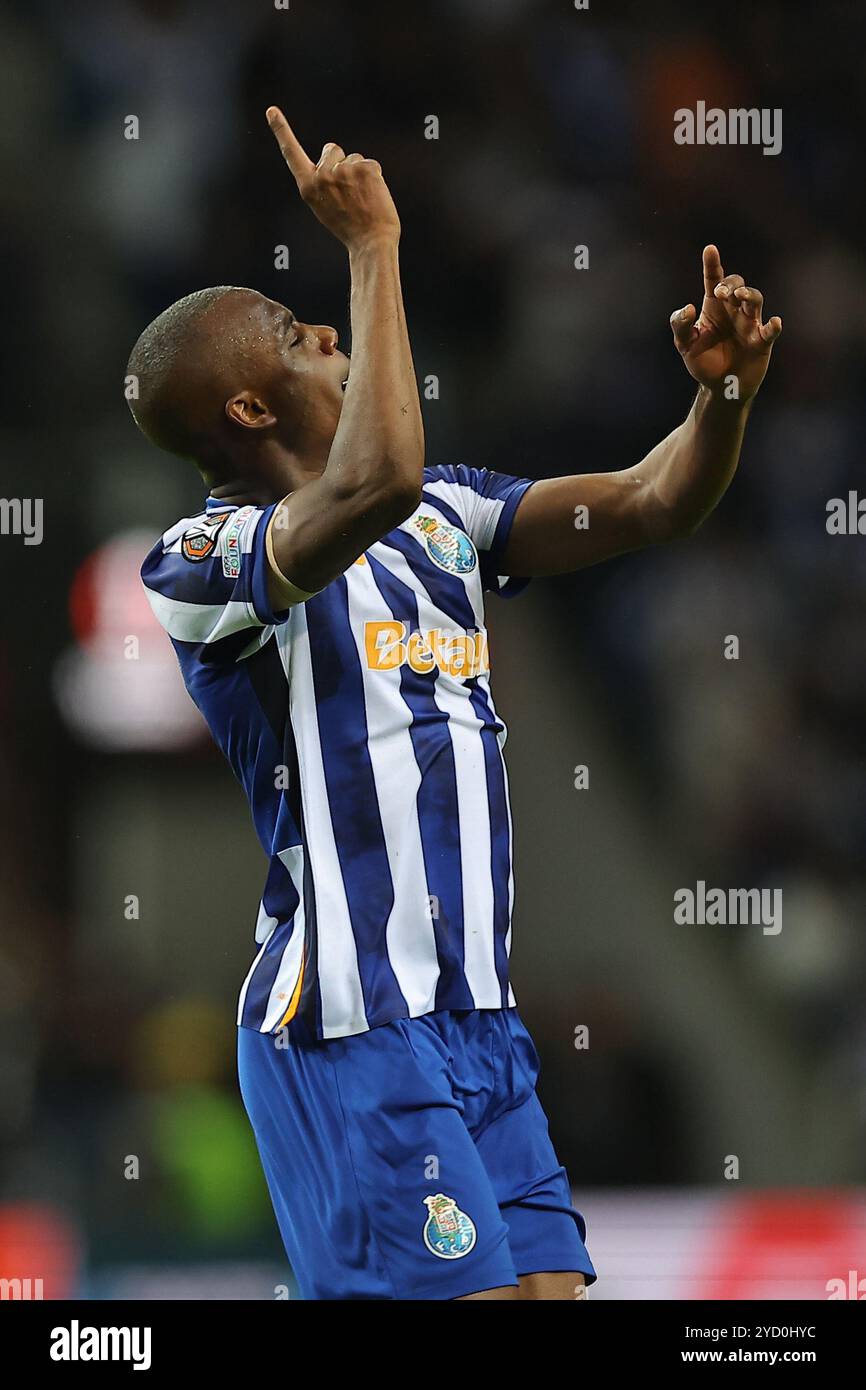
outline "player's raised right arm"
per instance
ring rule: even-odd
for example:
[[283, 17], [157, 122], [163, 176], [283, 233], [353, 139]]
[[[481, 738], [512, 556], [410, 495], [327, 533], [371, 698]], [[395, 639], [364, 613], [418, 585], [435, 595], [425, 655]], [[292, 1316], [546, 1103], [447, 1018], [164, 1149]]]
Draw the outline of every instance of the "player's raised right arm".
[[348, 250], [351, 280], [352, 367], [340, 418], [324, 473], [280, 502], [271, 524], [272, 555], [282, 575], [307, 593], [317, 591], [346, 569], [369, 546], [407, 517], [419, 501], [424, 459], [423, 425], [401, 290], [398, 257], [400, 220], [378, 163], [328, 143], [314, 166], [278, 108], [270, 107], [267, 119], [306, 204]]

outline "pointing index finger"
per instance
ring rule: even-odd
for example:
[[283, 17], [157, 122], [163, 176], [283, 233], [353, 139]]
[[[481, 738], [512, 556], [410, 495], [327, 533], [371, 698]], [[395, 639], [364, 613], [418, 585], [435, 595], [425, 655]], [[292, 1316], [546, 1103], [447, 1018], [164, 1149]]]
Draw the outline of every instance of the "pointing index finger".
[[724, 277], [724, 273], [718, 248], [711, 243], [703, 249], [703, 267], [704, 289], [706, 296], [713, 298], [715, 286], [721, 282]]
[[297, 139], [281, 110], [275, 106], [269, 106], [266, 112], [268, 123], [276, 139], [284, 159], [299, 186], [313, 171], [315, 166]]

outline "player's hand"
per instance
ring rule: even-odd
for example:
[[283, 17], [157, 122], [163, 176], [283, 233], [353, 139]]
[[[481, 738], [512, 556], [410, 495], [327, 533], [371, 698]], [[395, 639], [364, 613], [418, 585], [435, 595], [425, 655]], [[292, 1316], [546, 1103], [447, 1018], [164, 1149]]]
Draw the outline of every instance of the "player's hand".
[[703, 387], [725, 390], [734, 376], [737, 382], [735, 399], [748, 400], [759, 388], [767, 369], [773, 345], [782, 332], [782, 321], [777, 315], [762, 323], [763, 296], [759, 290], [746, 286], [742, 276], [736, 274], [725, 276], [718, 249], [711, 244], [703, 250], [704, 296], [699, 317], [691, 303], [670, 316], [675, 344], [690, 374]]
[[314, 164], [300, 144], [279, 108], [270, 106], [265, 114], [285, 160], [295, 179], [302, 197], [325, 227], [351, 251], [376, 242], [398, 242], [400, 234], [400, 221], [391, 195], [383, 178], [380, 164], [357, 153], [346, 155], [341, 147], [333, 143], [324, 145], [318, 164]]

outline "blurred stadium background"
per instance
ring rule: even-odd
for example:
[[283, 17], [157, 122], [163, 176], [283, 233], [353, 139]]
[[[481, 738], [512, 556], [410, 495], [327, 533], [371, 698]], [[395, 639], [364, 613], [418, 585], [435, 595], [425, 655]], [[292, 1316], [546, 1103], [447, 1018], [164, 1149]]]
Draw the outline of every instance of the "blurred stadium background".
[[[684, 416], [693, 392], [669, 341], [668, 314], [698, 294], [700, 248], [710, 239], [785, 318], [785, 334], [753, 418], [737, 484], [696, 539], [563, 580], [536, 582], [518, 603], [491, 607], [495, 694], [507, 722], [517, 850], [515, 990], [542, 1057], [542, 1091], [602, 1275], [596, 1297], [827, 1297], [827, 1280], [866, 1274], [866, 762], [866, 552], [862, 538], [826, 535], [826, 501], [863, 485], [866, 258], [863, 247], [864, 15], [854, 4], [824, 3], [818, 16], [770, 0], [696, 12], [687, 4], [623, 3], [576, 12], [569, 0], [446, 0], [435, 5], [249, 0], [92, 0], [80, 6], [34, 0], [6, 5], [0, 18], [0, 253], [4, 290], [1, 494], [45, 499], [43, 544], [0, 536], [5, 613], [0, 635], [0, 1278], [43, 1277], [45, 1296], [259, 1298], [290, 1282], [234, 1077], [234, 999], [248, 962], [263, 867], [241, 791], [202, 730], [138, 587], [137, 564], [157, 533], [201, 504], [195, 473], [148, 448], [130, 423], [121, 392], [127, 352], [142, 326], [176, 297], [210, 283], [247, 283], [346, 333], [346, 270], [340, 249], [300, 206], [262, 118], [266, 103], [279, 101], [311, 150], [331, 138], [380, 157], [402, 214], [404, 281], [419, 377], [438, 376], [439, 399], [425, 402], [429, 461], [473, 463], [532, 477], [631, 465]], [[783, 109], [784, 151], [675, 146], [672, 111], [696, 103]], [[672, 893], [696, 883], [784, 889], [784, 929], [675, 926]], [[740, 636], [740, 660], [722, 659], [724, 635]], [[590, 269], [574, 270], [574, 245], [589, 246]], [[279, 243], [291, 247], [291, 270], [273, 268]], [[123, 138], [128, 114], [140, 118], [140, 139]], [[589, 790], [572, 785], [579, 764], [590, 767]], [[423, 138], [429, 114], [440, 118], [439, 140]]]

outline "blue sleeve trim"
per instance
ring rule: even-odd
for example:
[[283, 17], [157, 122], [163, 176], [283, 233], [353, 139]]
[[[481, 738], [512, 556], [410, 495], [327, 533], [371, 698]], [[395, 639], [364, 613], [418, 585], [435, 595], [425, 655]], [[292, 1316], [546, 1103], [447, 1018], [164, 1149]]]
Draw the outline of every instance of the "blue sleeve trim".
[[266, 543], [267, 529], [278, 502], [265, 508], [257, 524], [249, 557], [252, 563], [251, 602], [256, 617], [266, 626], [279, 625], [286, 621], [291, 611], [291, 606], [283, 610], [276, 611], [272, 608], [268, 591], [268, 582], [269, 568]]
[[531, 480], [520, 480], [515, 482], [506, 499], [499, 517], [489, 550], [483, 554], [482, 575], [485, 589], [505, 598], [514, 598], [527, 587], [530, 581], [529, 577], [502, 576], [499, 571], [510, 534], [516, 510], [522, 498], [533, 484]]

